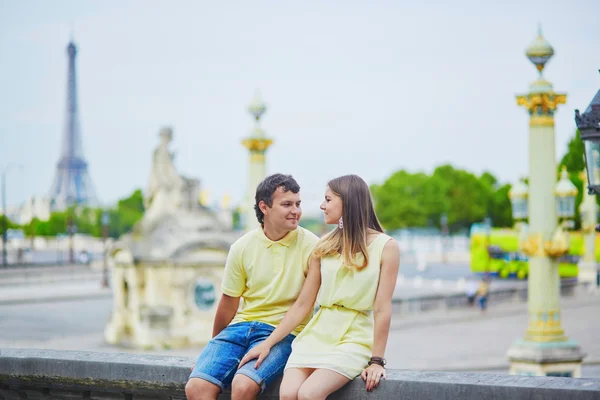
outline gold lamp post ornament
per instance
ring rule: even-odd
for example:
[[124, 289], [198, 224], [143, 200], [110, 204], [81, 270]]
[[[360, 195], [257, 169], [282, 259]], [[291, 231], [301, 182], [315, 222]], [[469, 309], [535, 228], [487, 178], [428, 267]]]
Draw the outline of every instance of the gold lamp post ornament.
[[[524, 338], [515, 342], [508, 351], [511, 374], [542, 376], [546, 375], [579, 377], [581, 373], [581, 361], [584, 355], [576, 343], [567, 339], [561, 326], [560, 291], [560, 277], [558, 271], [558, 258], [569, 252], [569, 242], [562, 225], [558, 223], [558, 216], [564, 221], [569, 220], [574, 212], [574, 187], [564, 171], [557, 185], [555, 143], [554, 115], [559, 104], [566, 104], [566, 95], [554, 92], [552, 85], [541, 74], [555, 51], [539, 31], [538, 36], [526, 50], [526, 55], [539, 72], [539, 77], [530, 86], [528, 93], [516, 96], [517, 104], [524, 107], [530, 116], [529, 129], [529, 177], [527, 199], [528, 230], [525, 239], [521, 244], [523, 252], [528, 256], [529, 267], [528, 280], [528, 305], [529, 321]], [[516, 188], [511, 197], [511, 202], [522, 208], [523, 191]]]
[[530, 117], [530, 126], [545, 126], [554, 127], [554, 112], [556, 111], [558, 104], [566, 104], [566, 94], [558, 94], [553, 91], [552, 84], [543, 78], [542, 73], [546, 64], [554, 54], [552, 46], [543, 38], [540, 26], [538, 36], [530, 45], [526, 50], [526, 55], [530, 61], [534, 64], [539, 72], [539, 78], [530, 85], [530, 93], [517, 96], [517, 104], [525, 107], [529, 113]]
[[246, 231], [253, 229], [258, 226], [254, 207], [254, 201], [256, 189], [258, 185], [266, 176], [266, 152], [273, 143], [272, 139], [266, 137], [264, 132], [260, 126], [260, 119], [266, 110], [266, 106], [260, 97], [258, 92], [249, 105], [248, 110], [255, 120], [255, 127], [250, 136], [242, 140], [242, 145], [249, 150], [249, 184], [245, 202], [244, 223]]
[[563, 228], [571, 228], [575, 225], [573, 219], [575, 215], [575, 202], [578, 191], [574, 184], [570, 181], [566, 167], [567, 166], [563, 166], [561, 172], [561, 178], [556, 185], [554, 194], [555, 194], [557, 216], [561, 222], [558, 226], [550, 241], [547, 241], [544, 245], [544, 249], [550, 257], [560, 257], [568, 253], [570, 249], [570, 243], [569, 238]]

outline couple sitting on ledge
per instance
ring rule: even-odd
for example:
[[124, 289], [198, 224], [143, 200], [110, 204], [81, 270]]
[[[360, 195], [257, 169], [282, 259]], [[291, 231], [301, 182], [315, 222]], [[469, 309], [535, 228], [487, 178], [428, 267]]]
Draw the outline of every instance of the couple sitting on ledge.
[[[223, 389], [231, 385], [231, 399], [254, 399], [276, 378], [283, 373], [280, 391], [280, 399], [323, 399], [360, 375], [365, 382], [367, 391], [371, 391], [386, 377], [384, 356], [391, 320], [391, 302], [399, 266], [399, 248], [397, 243], [384, 233], [375, 213], [369, 188], [365, 181], [356, 175], [348, 175], [333, 179], [328, 183], [321, 208], [327, 224], [338, 225], [321, 239], [298, 225], [302, 213], [299, 186], [291, 175], [274, 174], [262, 181], [257, 188], [254, 207], [260, 227], [244, 235], [232, 245], [226, 263], [222, 285], [222, 296], [214, 319], [213, 336], [198, 358], [186, 386], [186, 395], [189, 400], [216, 399]], [[319, 307], [315, 314], [315, 302]]]

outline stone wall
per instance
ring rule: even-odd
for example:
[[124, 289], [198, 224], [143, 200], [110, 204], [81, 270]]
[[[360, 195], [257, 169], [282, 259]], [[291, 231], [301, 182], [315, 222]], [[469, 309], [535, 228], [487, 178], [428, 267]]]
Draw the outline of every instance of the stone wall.
[[[103, 353], [25, 349], [0, 349], [0, 400], [26, 399], [111, 400], [158, 399], [173, 400], [185, 399], [184, 387], [194, 360], [186, 357], [156, 356], [118, 353]], [[373, 393], [367, 393], [360, 378], [351, 383], [329, 398], [336, 399], [401, 399], [405, 400], [422, 399], [442, 399], [481, 400], [512, 399], [577, 400], [600, 399], [600, 380], [544, 377], [527, 377], [470, 373], [455, 373], [389, 370], [387, 379]], [[259, 398], [264, 399], [278, 399], [278, 385], [274, 384]], [[230, 399], [226, 392], [219, 399]]]

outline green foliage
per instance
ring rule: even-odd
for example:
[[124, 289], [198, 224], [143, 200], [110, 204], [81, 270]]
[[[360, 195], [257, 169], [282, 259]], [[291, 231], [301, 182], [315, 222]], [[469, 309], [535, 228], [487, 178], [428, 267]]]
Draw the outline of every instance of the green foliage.
[[4, 235], [4, 228], [6, 225], [6, 229], [14, 229], [19, 228], [19, 226], [11, 222], [11, 220], [4, 215], [0, 215], [0, 235]]
[[[142, 218], [144, 212], [143, 195], [141, 190], [136, 190], [129, 197], [119, 200], [116, 207], [108, 210], [99, 208], [77, 207], [70, 208], [64, 211], [51, 213], [50, 218], [46, 221], [41, 221], [35, 218], [28, 224], [23, 227], [24, 231], [27, 236], [55, 236], [61, 234], [68, 234], [68, 229], [70, 222], [74, 227], [76, 232], [97, 237], [103, 236], [102, 215], [105, 211], [109, 213], [108, 235], [112, 237], [117, 238], [123, 234], [130, 232], [135, 224]], [[9, 228], [17, 227], [9, 221]]]
[[568, 143], [567, 152], [562, 158], [559, 165], [559, 171], [564, 164], [567, 168], [568, 173], [577, 173], [585, 169], [584, 152], [585, 148], [583, 143], [581, 139], [579, 130], [576, 130], [575, 135]]
[[[485, 172], [479, 177], [465, 170], [457, 169], [450, 165], [441, 165], [436, 168], [431, 176], [420, 172], [412, 173], [402, 170], [395, 172], [385, 182], [371, 186], [378, 216], [386, 229], [392, 230], [410, 227], [440, 227], [440, 217], [445, 213], [448, 218], [448, 224], [451, 231], [467, 229], [475, 222], [481, 222], [489, 216], [494, 227], [511, 227], [513, 224], [511, 203], [508, 194], [511, 188], [511, 184], [501, 184], [493, 174]], [[580, 173], [585, 169], [584, 154], [584, 146], [578, 130], [569, 142], [566, 153], [558, 166], [558, 172], [564, 164], [569, 172], [569, 177], [579, 191], [576, 200], [575, 228], [579, 229], [580, 223], [579, 207], [585, 190]], [[600, 205], [600, 195], [598, 201]]]
[[583, 199], [583, 193], [588, 190], [583, 186], [582, 174], [585, 170], [584, 152], [585, 148], [580, 136], [579, 130], [577, 130], [574, 136], [569, 142], [567, 148], [567, 153], [562, 158], [558, 166], [557, 175], [557, 180], [560, 176], [560, 172], [563, 166], [566, 166], [570, 179], [577, 188], [578, 192], [576, 198], [575, 217], [575, 229], [580, 229], [581, 220], [579, 208]]
[[318, 236], [322, 236], [328, 229], [324, 222], [323, 218], [319, 218], [303, 217], [300, 221], [300, 226], [312, 232]]
[[116, 210], [112, 208], [109, 212], [110, 223], [109, 224], [109, 236], [116, 238], [125, 233], [130, 232], [135, 224], [142, 218], [144, 211], [144, 204], [142, 191], [138, 189], [132, 193], [132, 195], [124, 199], [119, 200]]
[[443, 165], [436, 168], [431, 176], [421, 173], [412, 173], [402, 170], [395, 173], [382, 184], [371, 187], [375, 202], [377, 214], [385, 228], [389, 230], [411, 227], [440, 227], [441, 216], [446, 213], [450, 230], [455, 231], [469, 228], [473, 222], [481, 222], [486, 216], [490, 216], [495, 226], [512, 226], [512, 211], [507, 195], [511, 185], [499, 186], [496, 178], [487, 171], [479, 177], [464, 170], [456, 169], [450, 165]]
[[242, 229], [241, 222], [241, 211], [240, 207], [237, 207], [233, 210], [232, 215], [232, 228], [235, 230], [240, 230]]
[[389, 230], [415, 226], [426, 226], [428, 221], [428, 214], [421, 204], [425, 200], [426, 184], [427, 176], [421, 173], [411, 174], [403, 170], [395, 173], [380, 186], [373, 186], [372, 189], [376, 204], [376, 210], [381, 223]]
[[508, 194], [511, 188], [511, 184], [506, 184], [499, 187], [493, 191], [490, 207], [490, 216], [492, 221], [492, 225], [498, 227], [509, 227], [513, 226], [512, 209], [511, 203]]

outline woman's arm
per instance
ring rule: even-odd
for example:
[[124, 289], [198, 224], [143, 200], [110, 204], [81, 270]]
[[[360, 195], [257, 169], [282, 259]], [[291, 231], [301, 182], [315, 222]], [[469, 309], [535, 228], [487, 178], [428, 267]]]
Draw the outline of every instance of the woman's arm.
[[295, 329], [313, 309], [319, 288], [321, 283], [320, 262], [320, 258], [310, 258], [308, 273], [299, 296], [292, 306], [287, 312], [277, 327], [265, 341], [248, 351], [240, 362], [238, 368], [253, 359], [258, 358], [255, 367], [257, 369], [268, 354], [271, 348]]
[[[395, 289], [400, 260], [400, 254], [399, 247], [396, 241], [392, 239], [388, 241], [384, 247], [382, 254], [379, 283], [375, 300], [374, 309], [374, 340], [372, 357], [382, 357], [383, 359], [388, 338], [390, 328], [392, 309], [392, 297]], [[377, 364], [373, 364], [365, 369], [361, 375], [366, 382], [368, 391], [378, 385], [381, 376], [385, 377], [385, 369]]]

